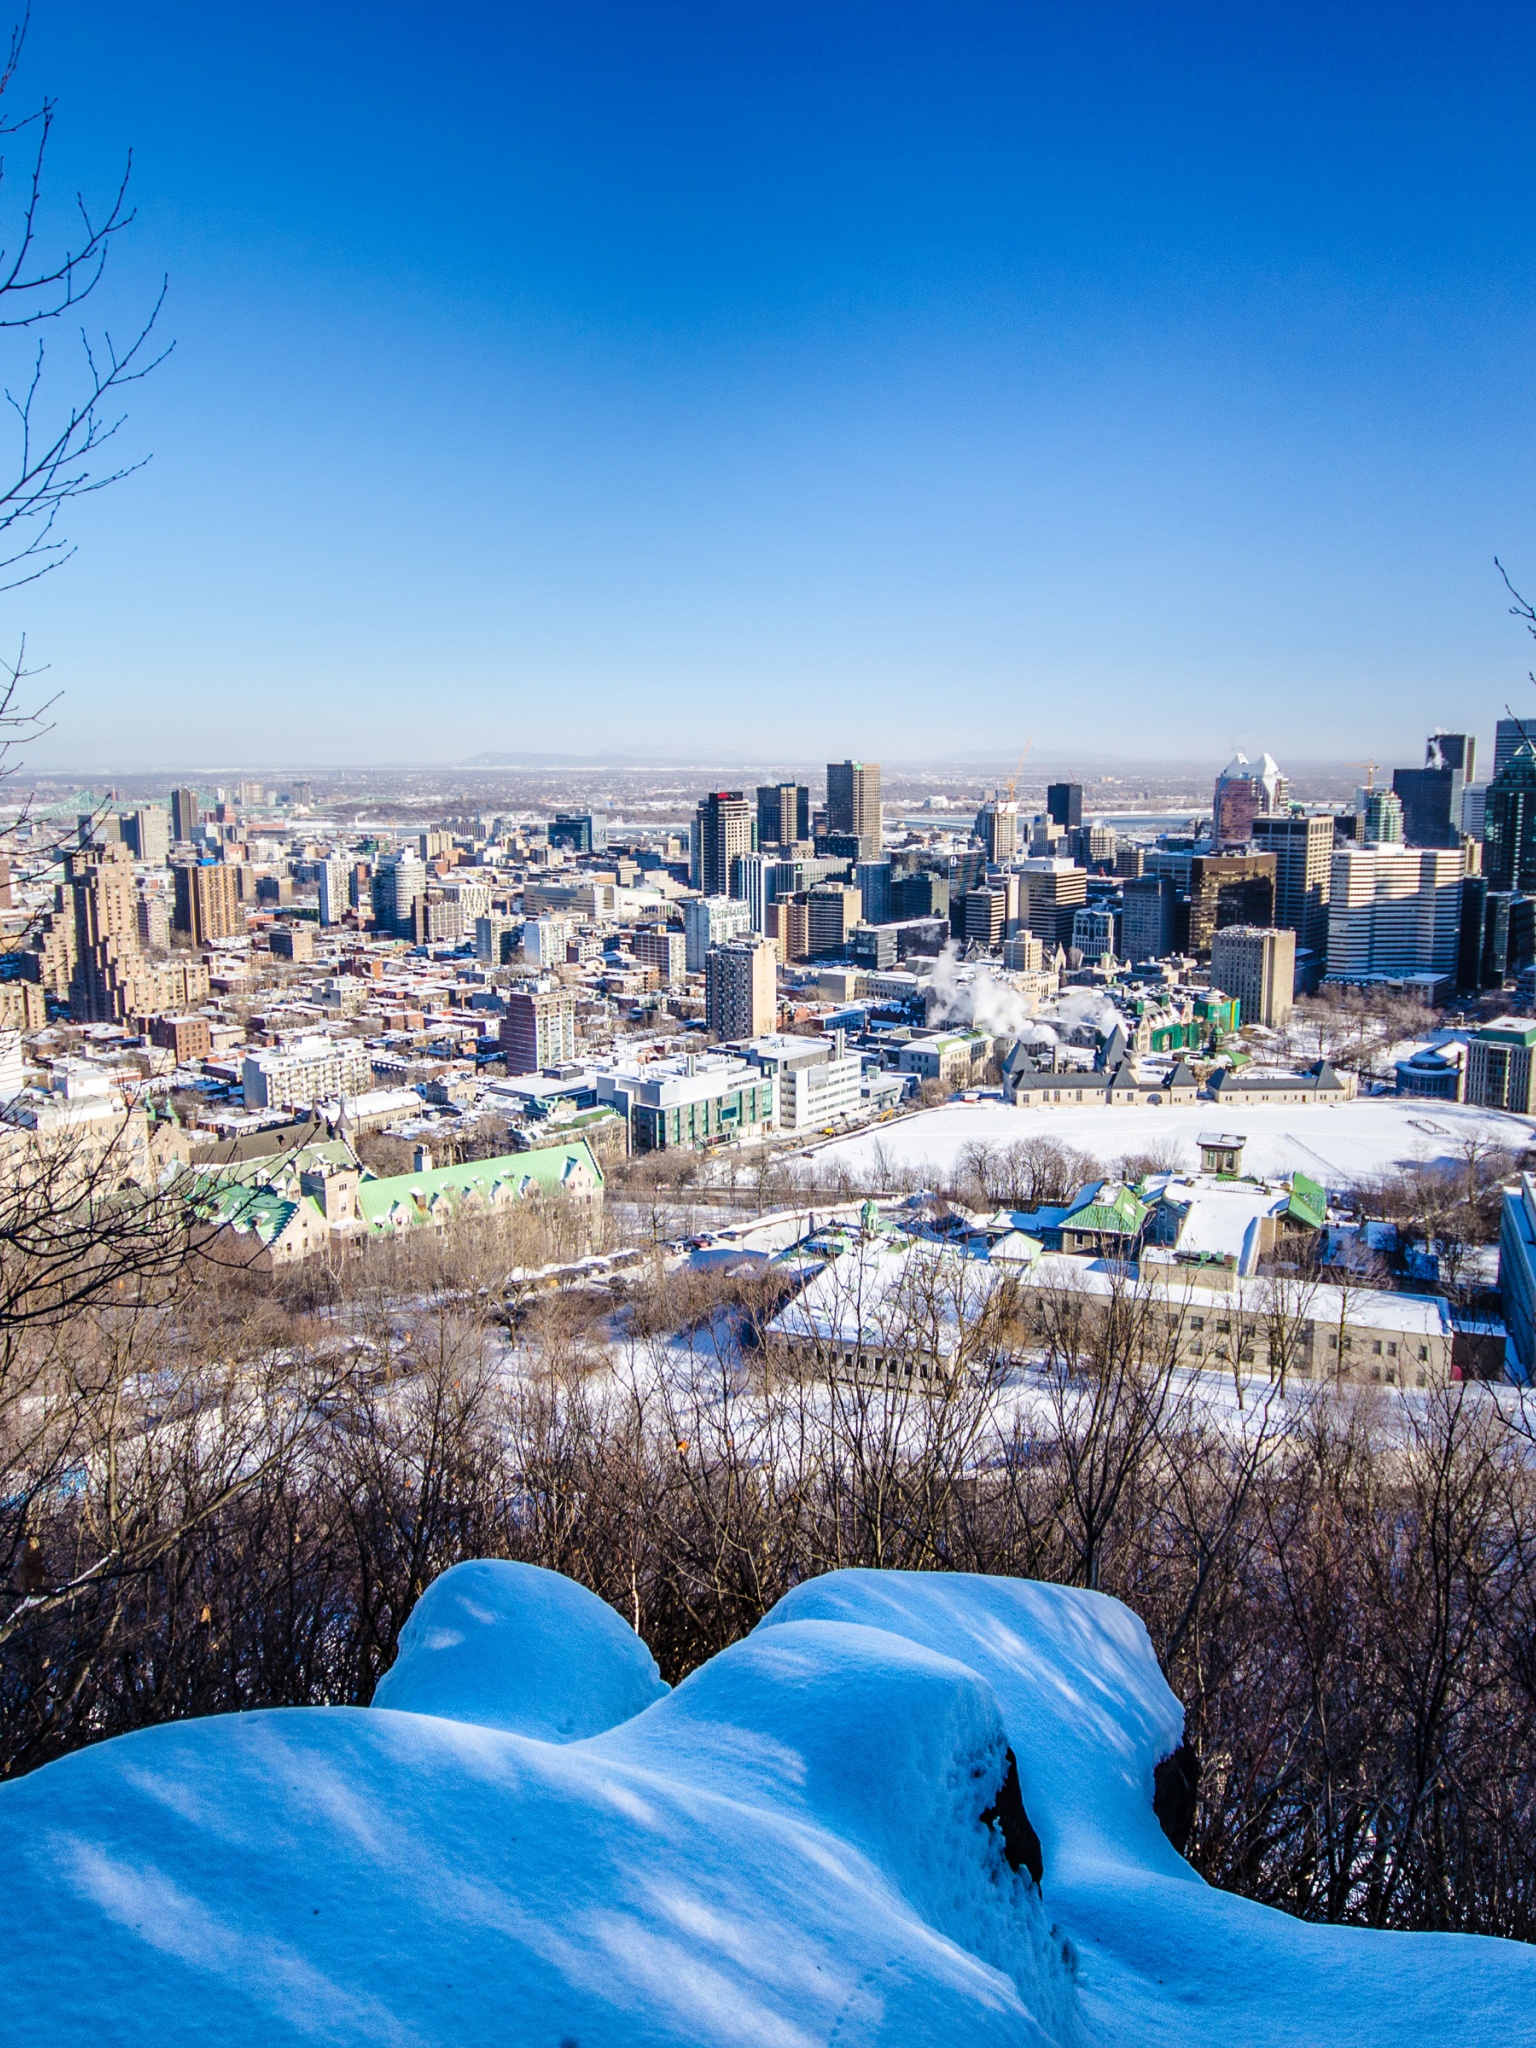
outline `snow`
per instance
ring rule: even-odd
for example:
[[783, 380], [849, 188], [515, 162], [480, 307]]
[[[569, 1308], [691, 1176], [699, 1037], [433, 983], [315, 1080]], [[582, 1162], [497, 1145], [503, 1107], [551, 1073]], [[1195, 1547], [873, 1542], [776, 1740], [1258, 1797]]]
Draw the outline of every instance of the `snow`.
[[[1230, 1107], [1218, 1113], [1246, 1136], [1244, 1172], [1272, 1178], [1300, 1171], [1335, 1189], [1416, 1161], [1453, 1160], [1470, 1136], [1518, 1151], [1536, 1142], [1536, 1123], [1518, 1116], [1464, 1105], [1399, 1098], [1367, 1098], [1334, 1105]], [[954, 1172], [969, 1144], [1006, 1145], [1045, 1137], [1109, 1163], [1125, 1155], [1174, 1149], [1184, 1169], [1198, 1168], [1197, 1134], [1218, 1114], [1209, 1103], [1156, 1107], [1013, 1107], [994, 1099], [973, 1104], [951, 1103], [817, 1149], [817, 1165], [826, 1170], [844, 1164], [860, 1174], [872, 1175], [878, 1160], [935, 1178]]]
[[[171, 2048], [196, 2042], [637, 2048], [981, 2045], [1086, 2048], [1094, 2044], [1446, 2044], [1520, 2039], [1536, 1988], [1536, 1952], [1520, 1945], [1452, 1936], [1390, 1936], [1306, 1925], [1204, 1886], [1163, 1837], [1151, 1809], [1152, 1767], [1180, 1741], [1183, 1719], [1137, 1619], [1112, 1599], [1072, 1589], [959, 1576], [839, 1572], [798, 1587], [747, 1638], [665, 1693], [620, 1619], [585, 1591], [517, 1567], [475, 1565], [449, 1572], [422, 1602], [387, 1696], [397, 1705], [264, 1712], [177, 1723], [101, 1744], [0, 1788], [0, 1852], [9, 1879], [0, 2022], [4, 2038]], [[987, 1823], [1011, 1751], [1044, 1860], [1043, 1890], [1009, 1864], [999, 1830]], [[604, 1720], [631, 1687], [650, 1702], [604, 1732], [569, 1740], [572, 1727]]]
[[374, 1706], [434, 1715], [561, 1743], [585, 1739], [631, 1718], [666, 1692], [651, 1653], [615, 1612], [565, 1576], [526, 1564], [487, 1560], [463, 1563], [437, 1578], [418, 1602], [402, 1631], [397, 1659], [376, 1688]]

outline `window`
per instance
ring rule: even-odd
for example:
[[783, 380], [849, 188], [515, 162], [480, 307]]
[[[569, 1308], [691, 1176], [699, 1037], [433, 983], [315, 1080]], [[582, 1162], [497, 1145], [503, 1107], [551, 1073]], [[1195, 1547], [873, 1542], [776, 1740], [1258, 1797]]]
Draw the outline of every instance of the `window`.
[[1373, 1353], [1377, 1356], [1381, 1356], [1383, 1351], [1383, 1343], [1379, 1340], [1373, 1341]]
[[1387, 1356], [1394, 1358], [1398, 1355], [1398, 1346], [1396, 1342], [1389, 1341], [1387, 1345]]

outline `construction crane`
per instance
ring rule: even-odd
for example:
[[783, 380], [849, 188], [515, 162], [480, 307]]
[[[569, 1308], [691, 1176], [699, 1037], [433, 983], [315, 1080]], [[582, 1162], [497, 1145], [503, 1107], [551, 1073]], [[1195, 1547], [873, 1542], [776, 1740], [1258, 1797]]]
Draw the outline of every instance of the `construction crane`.
[[1014, 771], [1005, 788], [1005, 801], [1014, 802], [1016, 788], [1026, 761], [1033, 744], [1033, 734], [1026, 741]]
[[1349, 762], [1342, 765], [1360, 767], [1365, 769], [1367, 773], [1367, 780], [1365, 786], [1368, 793], [1374, 788], [1374, 776], [1379, 764], [1372, 761]]

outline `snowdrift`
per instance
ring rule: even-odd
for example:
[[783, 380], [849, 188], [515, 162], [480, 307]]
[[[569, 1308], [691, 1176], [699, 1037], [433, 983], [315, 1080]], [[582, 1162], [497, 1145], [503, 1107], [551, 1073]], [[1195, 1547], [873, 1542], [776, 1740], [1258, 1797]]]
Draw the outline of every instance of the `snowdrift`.
[[1182, 1718], [1135, 1616], [1105, 1597], [1022, 1582], [928, 1575], [841, 1572], [798, 1588], [753, 1634], [668, 1693], [633, 1631], [584, 1589], [533, 1567], [478, 1562], [445, 1574], [418, 1605], [374, 1708], [274, 1711], [175, 1724], [103, 1744], [0, 1789], [0, 1843], [10, 1908], [0, 1955], [0, 2037], [61, 2043], [356, 2043], [680, 2048], [680, 2044], [1007, 2044], [1084, 2048], [1091, 2043], [1494, 2043], [1520, 2038], [1536, 1995], [1536, 1950], [1472, 1937], [1380, 1935], [1306, 1926], [1205, 1887], [1178, 1855], [1153, 1813], [1154, 1770], [1182, 1741]]

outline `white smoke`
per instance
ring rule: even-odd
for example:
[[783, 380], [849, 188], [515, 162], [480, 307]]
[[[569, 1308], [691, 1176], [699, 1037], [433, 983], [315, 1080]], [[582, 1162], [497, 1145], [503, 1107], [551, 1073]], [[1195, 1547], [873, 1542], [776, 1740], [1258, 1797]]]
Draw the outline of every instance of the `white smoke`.
[[1049, 1039], [1055, 1035], [1034, 1013], [1034, 1004], [1008, 982], [997, 979], [987, 965], [961, 966], [954, 940], [950, 940], [939, 955], [930, 984], [929, 1018], [932, 1023], [972, 1026], [1001, 1037]]

